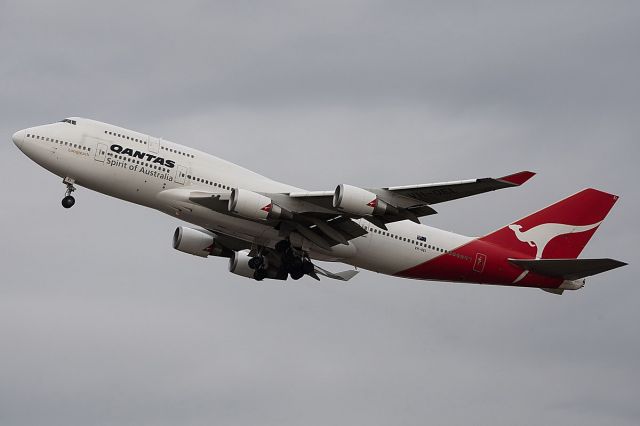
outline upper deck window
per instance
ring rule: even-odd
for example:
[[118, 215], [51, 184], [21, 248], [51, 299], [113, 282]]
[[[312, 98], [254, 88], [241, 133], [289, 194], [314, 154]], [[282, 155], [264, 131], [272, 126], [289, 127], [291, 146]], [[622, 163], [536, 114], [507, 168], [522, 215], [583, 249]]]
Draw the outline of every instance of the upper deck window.
[[66, 119], [64, 119], [59, 122], [63, 122], [71, 124], [76, 125], [76, 120], [73, 120], [65, 118]]

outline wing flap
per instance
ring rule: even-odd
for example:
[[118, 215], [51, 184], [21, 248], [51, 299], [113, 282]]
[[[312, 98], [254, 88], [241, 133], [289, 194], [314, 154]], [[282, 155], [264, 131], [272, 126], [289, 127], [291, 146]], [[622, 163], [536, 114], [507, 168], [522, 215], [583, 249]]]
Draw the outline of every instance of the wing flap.
[[333, 273], [318, 266], [314, 264], [314, 269], [317, 274], [333, 279], [341, 281], [348, 281], [352, 278], [357, 275], [359, 271], [355, 270], [348, 270], [340, 272]]

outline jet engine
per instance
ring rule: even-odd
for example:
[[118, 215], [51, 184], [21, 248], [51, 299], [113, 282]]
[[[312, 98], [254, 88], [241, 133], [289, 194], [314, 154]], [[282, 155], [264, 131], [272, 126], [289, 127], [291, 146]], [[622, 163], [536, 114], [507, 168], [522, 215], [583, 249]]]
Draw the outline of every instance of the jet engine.
[[255, 219], [264, 220], [271, 219], [275, 220], [280, 219], [292, 219], [292, 213], [283, 209], [272, 201], [269, 197], [244, 189], [237, 188], [232, 190], [231, 196], [229, 200], [228, 210], [241, 216], [250, 219]]
[[359, 216], [382, 215], [389, 213], [393, 213], [396, 209], [380, 199], [376, 194], [361, 188], [345, 184], [341, 184], [336, 188], [333, 199], [333, 207], [351, 214]]
[[242, 250], [244, 251], [233, 252], [233, 253], [229, 261], [229, 271], [234, 274], [249, 278], [254, 278], [255, 270], [249, 267], [249, 261], [253, 258], [249, 254], [249, 250]]
[[229, 262], [229, 271], [234, 274], [260, 281], [266, 278], [281, 280], [286, 280], [288, 276], [287, 270], [283, 268], [281, 262], [269, 256], [262, 256], [252, 257], [249, 250], [241, 250], [243, 251], [233, 252]]
[[186, 253], [202, 257], [208, 257], [209, 255], [225, 257], [230, 257], [232, 252], [219, 244], [216, 244], [214, 235], [204, 231], [181, 226], [176, 228], [173, 238], [173, 248]]

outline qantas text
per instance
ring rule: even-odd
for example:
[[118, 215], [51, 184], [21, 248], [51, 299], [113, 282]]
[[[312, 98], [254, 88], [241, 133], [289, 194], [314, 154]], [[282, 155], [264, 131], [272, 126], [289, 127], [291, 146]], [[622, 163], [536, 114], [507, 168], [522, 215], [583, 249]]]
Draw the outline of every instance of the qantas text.
[[172, 168], [175, 166], [175, 162], [172, 160], [165, 159], [152, 154], [146, 153], [136, 150], [135, 151], [130, 148], [125, 148], [117, 144], [113, 144], [110, 146], [110, 150], [116, 153], [123, 155], [127, 155], [131, 157], [162, 165], [168, 168]]

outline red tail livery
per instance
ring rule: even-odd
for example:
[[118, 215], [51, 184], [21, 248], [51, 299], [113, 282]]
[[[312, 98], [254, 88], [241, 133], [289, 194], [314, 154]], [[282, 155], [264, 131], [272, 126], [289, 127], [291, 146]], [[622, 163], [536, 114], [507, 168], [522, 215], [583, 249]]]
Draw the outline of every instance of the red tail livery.
[[483, 241], [499, 245], [522, 253], [522, 257], [539, 259], [546, 258], [577, 258], [617, 200], [618, 196], [610, 194], [594, 189], [586, 189], [498, 230], [482, 238]]
[[[625, 263], [609, 259], [576, 259], [618, 199], [618, 196], [594, 189], [586, 189], [487, 235], [464, 244], [410, 269], [400, 272], [401, 276], [413, 278], [538, 287], [560, 293], [565, 289], [579, 289], [585, 283], [582, 278], [624, 265]], [[471, 266], [465, 266], [465, 259], [471, 259]]]

